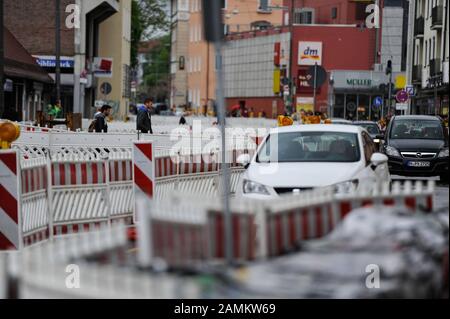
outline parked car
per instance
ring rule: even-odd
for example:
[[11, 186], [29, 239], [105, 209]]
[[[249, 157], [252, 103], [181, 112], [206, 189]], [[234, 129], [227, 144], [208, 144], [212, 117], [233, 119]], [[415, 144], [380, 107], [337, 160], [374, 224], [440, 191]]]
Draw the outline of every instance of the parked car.
[[169, 107], [164, 103], [155, 103], [154, 105], [155, 113], [159, 115], [162, 113], [160, 112], [168, 111], [169, 109]]
[[238, 160], [246, 169], [241, 178], [236, 195], [264, 199], [274, 197], [284, 194], [307, 190], [318, 187], [335, 186], [338, 192], [345, 192], [362, 187], [370, 188], [377, 182], [391, 182], [387, 164], [388, 159], [384, 154], [378, 153], [371, 137], [363, 128], [351, 125], [342, 125], [312, 124], [283, 127], [272, 130], [262, 143], [252, 160], [248, 154], [239, 155]]
[[341, 118], [332, 118], [330, 119], [331, 123], [331, 124], [346, 125], [352, 125], [352, 121]]
[[389, 169], [392, 174], [406, 176], [440, 176], [441, 180], [448, 181], [449, 153], [449, 138], [448, 133], [441, 119], [435, 116], [415, 115], [410, 115], [406, 116], [396, 116], [392, 118], [386, 130], [386, 134], [383, 149], [384, 153], [389, 157]]
[[372, 138], [378, 149], [380, 149], [381, 140], [385, 137], [384, 136], [381, 131], [380, 128], [376, 122], [368, 121], [354, 121], [353, 124], [364, 128], [369, 133]]

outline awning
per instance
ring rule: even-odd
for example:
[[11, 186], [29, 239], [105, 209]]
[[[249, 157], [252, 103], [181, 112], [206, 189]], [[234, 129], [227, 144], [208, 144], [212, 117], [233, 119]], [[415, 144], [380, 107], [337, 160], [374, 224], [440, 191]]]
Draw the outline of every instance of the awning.
[[38, 65], [35, 60], [6, 27], [4, 27], [5, 58], [4, 71], [6, 76], [15, 78], [19, 78], [31, 80], [44, 83], [52, 83], [54, 82], [47, 72]]

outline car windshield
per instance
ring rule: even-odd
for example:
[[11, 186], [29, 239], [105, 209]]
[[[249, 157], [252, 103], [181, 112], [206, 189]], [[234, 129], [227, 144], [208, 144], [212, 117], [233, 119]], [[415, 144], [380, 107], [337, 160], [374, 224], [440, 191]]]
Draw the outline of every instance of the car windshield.
[[377, 124], [367, 123], [358, 123], [355, 125], [363, 127], [365, 129], [370, 133], [368, 134], [375, 135], [380, 133], [380, 132], [379, 128]]
[[443, 132], [440, 122], [435, 120], [408, 119], [409, 120], [395, 120], [395, 121], [391, 130], [391, 138], [394, 139], [444, 139]]
[[358, 141], [358, 135], [354, 133], [336, 132], [292, 132], [288, 133], [280, 133], [270, 135], [258, 154], [257, 161], [261, 163], [304, 162], [356, 162], [360, 160], [360, 153]]

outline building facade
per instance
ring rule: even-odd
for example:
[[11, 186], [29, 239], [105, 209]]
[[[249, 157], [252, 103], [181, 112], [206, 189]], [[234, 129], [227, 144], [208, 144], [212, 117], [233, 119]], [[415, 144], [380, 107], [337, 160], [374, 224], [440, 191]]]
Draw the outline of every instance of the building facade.
[[[205, 112], [212, 109], [215, 103], [216, 89], [216, 69], [218, 61], [215, 54], [213, 46], [204, 41], [201, 0], [172, 0], [172, 69], [171, 104], [177, 106], [186, 105], [199, 112]], [[265, 29], [283, 24], [283, 12], [282, 8], [283, 0], [259, 0], [255, 1], [228, 0], [223, 1], [224, 29], [225, 34]]]
[[171, 0], [171, 67], [170, 102], [171, 106], [182, 106], [187, 105], [188, 101], [187, 93], [188, 91], [187, 68], [186, 62], [188, 58], [189, 28], [190, 11], [189, 8], [189, 0]]
[[[118, 50], [120, 56], [117, 61], [113, 60], [113, 69], [112, 76], [115, 81], [126, 81], [126, 75], [122, 71], [123, 57], [126, 61], [126, 54], [121, 53], [126, 50], [127, 41], [123, 41], [125, 30], [121, 28], [130, 21], [129, 17], [115, 17], [113, 25], [101, 28], [101, 24], [117, 14], [120, 15], [121, 9], [131, 7], [131, 0], [88, 0], [60, 0], [61, 10], [61, 101], [65, 112], [83, 113], [84, 117], [90, 117], [95, 111], [95, 102], [97, 98], [99, 81], [93, 69], [95, 58], [100, 57], [100, 49], [105, 57], [111, 57], [116, 55]], [[5, 0], [5, 24], [24, 47], [50, 75], [54, 80], [56, 63], [55, 52], [55, 0]], [[117, 45], [106, 50], [104, 45], [100, 46], [101, 42], [105, 37]], [[127, 107], [121, 98], [120, 110], [117, 114], [124, 113]], [[122, 86], [113, 87], [114, 91], [122, 91]], [[56, 91], [52, 91], [52, 98], [54, 104], [55, 102]], [[123, 13], [125, 15], [131, 15], [131, 10]], [[113, 28], [118, 33], [111, 33]], [[122, 22], [121, 26], [114, 26]]]
[[14, 121], [32, 121], [36, 119], [36, 112], [44, 108], [49, 101], [50, 95], [53, 85], [53, 81], [44, 69], [39, 66], [34, 59], [19, 42], [7, 28], [3, 28], [5, 51], [5, 60], [4, 69], [5, 75], [4, 96], [4, 108], [0, 114], [0, 118], [7, 119]]
[[[97, 56], [109, 59], [112, 59], [112, 74], [105, 77], [98, 78], [96, 87], [97, 91], [96, 94], [97, 99], [105, 102], [113, 107], [114, 117], [118, 119], [123, 119], [128, 114], [131, 95], [131, 71], [130, 67], [131, 55], [131, 0], [121, 0], [119, 4], [119, 12], [113, 15], [99, 24], [99, 35], [98, 52]], [[111, 86], [111, 93], [105, 94], [105, 82]]]
[[414, 37], [413, 74], [412, 78], [417, 92], [412, 108], [413, 112], [420, 114], [435, 114], [448, 115], [449, 105], [449, 22], [448, 18], [449, 4], [449, 0], [417, 0], [415, 4]]

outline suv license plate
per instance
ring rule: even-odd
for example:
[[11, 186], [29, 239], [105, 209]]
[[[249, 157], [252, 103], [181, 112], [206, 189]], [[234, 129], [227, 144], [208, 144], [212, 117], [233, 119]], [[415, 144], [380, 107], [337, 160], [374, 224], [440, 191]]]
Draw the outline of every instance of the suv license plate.
[[411, 161], [406, 164], [410, 167], [430, 167], [430, 162], [424, 161]]

